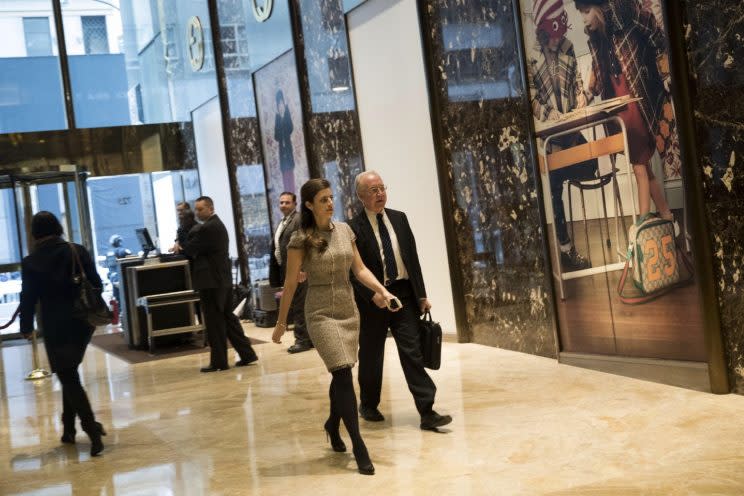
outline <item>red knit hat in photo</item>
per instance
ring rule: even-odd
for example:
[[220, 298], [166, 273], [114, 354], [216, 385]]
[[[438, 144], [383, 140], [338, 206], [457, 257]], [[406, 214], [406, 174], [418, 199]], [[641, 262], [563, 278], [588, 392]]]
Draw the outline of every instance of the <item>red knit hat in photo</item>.
[[568, 19], [567, 14], [563, 5], [563, 0], [534, 0], [533, 7], [533, 14], [536, 27], [538, 31], [543, 31], [549, 38], [554, 39], [563, 37], [567, 31], [568, 27]]

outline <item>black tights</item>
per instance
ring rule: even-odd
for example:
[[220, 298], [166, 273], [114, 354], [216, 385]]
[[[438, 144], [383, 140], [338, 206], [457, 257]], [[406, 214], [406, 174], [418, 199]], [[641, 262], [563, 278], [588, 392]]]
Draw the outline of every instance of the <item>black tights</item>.
[[366, 448], [360, 434], [356, 396], [353, 384], [351, 368], [347, 367], [332, 372], [332, 379], [329, 390], [330, 404], [330, 425], [333, 429], [337, 430], [342, 419], [351, 439], [355, 452], [362, 450], [366, 452]]

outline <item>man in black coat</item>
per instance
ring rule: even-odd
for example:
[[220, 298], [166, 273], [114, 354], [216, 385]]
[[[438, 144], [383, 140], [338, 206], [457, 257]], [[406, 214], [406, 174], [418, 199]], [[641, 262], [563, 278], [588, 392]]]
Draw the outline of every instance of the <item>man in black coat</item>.
[[[272, 287], [281, 288], [284, 284], [287, 255], [287, 247], [293, 233], [300, 228], [300, 215], [296, 210], [296, 197], [294, 193], [284, 191], [279, 197], [279, 208], [284, 216], [275, 233], [271, 246], [269, 273], [269, 281]], [[307, 290], [306, 274], [300, 271], [300, 280], [291, 303], [288, 320], [294, 324], [295, 343], [286, 350], [292, 354], [309, 350], [313, 346], [306, 327], [304, 312], [304, 307]]]
[[413, 233], [403, 212], [385, 208], [387, 198], [386, 187], [378, 173], [367, 170], [356, 177], [356, 192], [365, 209], [350, 221], [350, 225], [357, 236], [356, 243], [363, 262], [374, 274], [402, 302], [402, 310], [393, 313], [387, 309], [384, 300], [354, 279], [355, 298], [360, 314], [359, 367], [358, 377], [361, 397], [360, 414], [367, 421], [384, 421], [384, 416], [378, 411], [382, 386], [384, 349], [388, 328], [395, 339], [403, 372], [421, 418], [420, 428], [426, 430], [434, 430], [451, 422], [450, 415], [440, 415], [433, 410], [436, 386], [424, 368], [418, 327], [420, 315], [432, 307], [427, 297]]
[[199, 290], [202, 311], [207, 329], [207, 335], [210, 346], [210, 363], [208, 367], [201, 368], [201, 372], [210, 372], [228, 369], [227, 352], [227, 338], [241, 359], [234, 365], [244, 366], [256, 361], [257, 357], [248, 339], [244, 334], [239, 320], [232, 312], [232, 299], [231, 290], [232, 286], [231, 267], [228, 248], [229, 240], [226, 228], [215, 212], [211, 197], [203, 196], [196, 200], [194, 213], [201, 223], [190, 230], [186, 245], [183, 249], [184, 253], [192, 259], [192, 278], [194, 289]]

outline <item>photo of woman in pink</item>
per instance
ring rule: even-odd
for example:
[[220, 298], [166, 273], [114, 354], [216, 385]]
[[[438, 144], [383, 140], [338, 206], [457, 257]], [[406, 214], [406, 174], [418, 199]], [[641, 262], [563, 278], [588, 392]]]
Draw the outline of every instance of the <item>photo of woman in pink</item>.
[[643, 216], [650, 212], [650, 200], [653, 200], [661, 217], [668, 220], [674, 220], [661, 183], [652, 172], [651, 159], [657, 149], [662, 160], [669, 151], [670, 123], [674, 117], [669, 91], [670, 79], [665, 39], [662, 30], [653, 14], [640, 6], [639, 0], [575, 0], [575, 4], [583, 19], [592, 58], [592, 67], [589, 78], [588, 89], [589, 97], [599, 96], [604, 100], [627, 95], [641, 100], [629, 104], [619, 115], [626, 126], [630, 159], [636, 180], [639, 198], [639, 214]]

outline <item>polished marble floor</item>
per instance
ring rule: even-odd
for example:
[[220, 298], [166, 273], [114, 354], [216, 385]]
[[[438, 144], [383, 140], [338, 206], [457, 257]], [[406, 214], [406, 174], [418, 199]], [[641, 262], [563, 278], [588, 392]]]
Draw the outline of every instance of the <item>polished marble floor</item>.
[[[205, 375], [197, 371], [208, 362], [207, 353], [132, 365], [90, 347], [81, 371], [94, 408], [109, 432], [103, 457], [90, 459], [88, 439], [79, 432], [77, 446], [60, 446], [60, 398], [56, 378], [34, 383], [22, 380], [31, 367], [30, 346], [3, 347], [0, 356], [0, 495], [295, 495], [400, 495], [619, 494], [744, 494], [744, 397], [733, 395], [718, 396], [560, 365], [553, 360], [471, 344], [444, 343], [443, 368], [432, 373], [438, 387], [437, 409], [455, 418], [443, 433], [423, 432], [405, 384], [392, 340], [388, 340], [382, 410], [388, 419], [382, 424], [361, 423], [378, 474], [371, 477], [357, 474], [352, 454], [335, 454], [327, 444], [321, 425], [327, 415], [328, 375], [315, 351], [289, 356], [283, 347], [270, 343], [257, 345], [258, 365]], [[269, 341], [269, 330], [246, 327], [247, 334]]]

